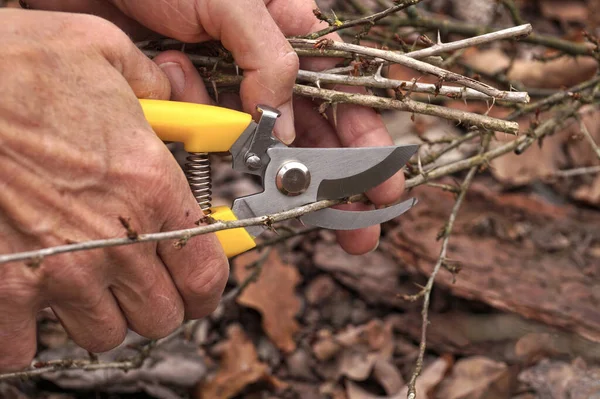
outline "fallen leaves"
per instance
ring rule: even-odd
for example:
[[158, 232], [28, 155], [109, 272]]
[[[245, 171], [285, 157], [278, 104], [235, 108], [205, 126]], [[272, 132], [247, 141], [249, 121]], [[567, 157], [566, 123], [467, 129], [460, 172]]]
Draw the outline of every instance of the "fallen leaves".
[[[255, 252], [245, 253], [236, 260], [234, 268], [234, 276], [239, 283], [245, 281], [253, 271], [249, 266], [262, 268], [261, 272], [256, 281], [247, 286], [237, 298], [238, 304], [258, 310], [262, 316], [262, 322], [265, 332], [276, 346], [284, 352], [289, 353], [293, 352], [296, 348], [294, 336], [299, 327], [295, 318], [301, 307], [301, 303], [295, 293], [296, 286], [300, 283], [300, 276], [297, 270], [292, 266], [283, 262], [276, 250], [272, 250], [264, 261], [260, 259], [260, 255]], [[263, 265], [255, 264], [262, 261]]]
[[477, 356], [459, 360], [454, 366], [449, 377], [441, 383], [436, 393], [436, 398], [453, 399], [502, 399], [510, 397], [510, 393], [513, 385], [514, 375], [506, 364], [502, 362], [498, 362], [482, 356]]
[[218, 345], [214, 350], [221, 353], [221, 361], [217, 373], [212, 377], [199, 384], [196, 388], [195, 395], [196, 399], [228, 399], [237, 395], [249, 385], [263, 380], [273, 386], [281, 388], [286, 385], [269, 375], [269, 368], [266, 364], [259, 361], [255, 346], [246, 335], [240, 325], [235, 324], [229, 326], [227, 330], [227, 339]]
[[537, 394], [541, 398], [559, 398], [582, 399], [588, 399], [600, 397], [600, 368], [595, 368], [589, 367], [583, 362], [577, 359], [570, 364], [565, 362], [544, 360], [537, 365], [529, 369], [522, 372], [519, 377], [519, 380], [528, 384]]

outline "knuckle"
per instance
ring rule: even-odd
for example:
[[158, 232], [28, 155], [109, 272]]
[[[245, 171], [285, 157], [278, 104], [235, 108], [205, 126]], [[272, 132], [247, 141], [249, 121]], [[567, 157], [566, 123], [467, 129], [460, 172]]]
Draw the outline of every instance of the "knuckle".
[[184, 290], [186, 296], [200, 302], [210, 300], [221, 295], [224, 289], [229, 276], [229, 265], [226, 257], [222, 254], [214, 253], [199, 266], [186, 280]]
[[280, 68], [281, 74], [284, 79], [287, 80], [295, 81], [300, 65], [299, 57], [297, 53], [292, 50], [288, 50], [278, 61], [278, 65]]
[[90, 41], [110, 46], [120, 46], [127, 45], [129, 41], [127, 35], [112, 22], [104, 18], [90, 14], [73, 14], [72, 21], [72, 26], [82, 33], [82, 39], [89, 43]]
[[106, 352], [115, 348], [121, 344], [125, 339], [127, 332], [126, 326], [114, 322], [111, 324], [104, 323], [105, 328], [101, 333], [97, 330], [77, 339], [76, 343], [83, 348], [93, 353], [99, 353]]
[[141, 324], [135, 331], [139, 334], [149, 339], [158, 339], [163, 338], [169, 335], [182, 325], [184, 318], [184, 313], [183, 306], [178, 301], [168, 297], [161, 296], [157, 305], [158, 309], [155, 308], [150, 319]]

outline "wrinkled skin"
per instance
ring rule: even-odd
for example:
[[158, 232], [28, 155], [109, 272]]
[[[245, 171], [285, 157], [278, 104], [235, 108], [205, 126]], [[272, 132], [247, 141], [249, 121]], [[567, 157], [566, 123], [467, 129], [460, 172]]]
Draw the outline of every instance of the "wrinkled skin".
[[[0, 24], [3, 49], [0, 68], [0, 254], [83, 241], [125, 235], [119, 217], [125, 217], [137, 232], [156, 232], [192, 227], [201, 215], [180, 168], [144, 119], [137, 97], [212, 103], [194, 67], [183, 54], [169, 50], [151, 61], [138, 50], [124, 32], [139, 40], [157, 33], [188, 42], [218, 39], [230, 50], [245, 73], [240, 97], [223, 96], [223, 104], [255, 114], [255, 104], [263, 103], [280, 108], [283, 114], [276, 126], [276, 134], [285, 142], [307, 147], [372, 146], [392, 144], [380, 118], [372, 110], [354, 106], [338, 106], [337, 128], [317, 112], [315, 103], [303, 98], [292, 98], [292, 88], [299, 61], [283, 36], [308, 33], [325, 27], [311, 14], [315, 4], [309, 0], [162, 0], [158, 1], [137, 0], [28, 0], [30, 8], [65, 12], [0, 10]], [[0, 372], [27, 367], [36, 351], [35, 312], [50, 306], [75, 342], [91, 352], [106, 351], [120, 344], [129, 328], [148, 338], [162, 338], [179, 326], [184, 318], [200, 318], [215, 310], [228, 277], [228, 263], [214, 234], [191, 239], [183, 249], [176, 249], [169, 241], [59, 255], [45, 259], [37, 268], [14, 262], [0, 267]], [[365, 229], [337, 233], [340, 244], [349, 253], [362, 254], [378, 245], [379, 225]], [[376, 205], [393, 202], [400, 196], [404, 184], [401, 173], [367, 194]], [[306, 59], [301, 67], [316, 70], [331, 67], [335, 60]]]

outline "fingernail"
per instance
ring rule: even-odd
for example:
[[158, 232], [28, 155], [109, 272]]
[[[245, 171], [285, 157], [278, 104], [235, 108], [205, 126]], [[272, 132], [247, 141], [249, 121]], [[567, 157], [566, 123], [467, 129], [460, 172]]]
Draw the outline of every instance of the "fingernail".
[[275, 130], [277, 136], [284, 144], [289, 145], [295, 140], [295, 136], [294, 117], [293, 107], [291, 101], [278, 108], [282, 115], [278, 119], [276, 123]]
[[368, 252], [368, 253], [372, 253], [376, 251], [379, 247], [380, 243], [380, 239], [379, 238], [376, 244], [373, 249]]
[[172, 62], [166, 62], [159, 65], [159, 66], [167, 76], [171, 84], [171, 89], [173, 94], [180, 94], [184, 92], [185, 88], [185, 75], [182, 68], [178, 63]]

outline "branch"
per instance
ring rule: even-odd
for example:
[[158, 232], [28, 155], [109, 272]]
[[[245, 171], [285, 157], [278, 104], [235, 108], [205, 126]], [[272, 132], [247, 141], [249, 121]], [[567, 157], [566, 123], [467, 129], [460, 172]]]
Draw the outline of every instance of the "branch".
[[[454, 99], [477, 100], [495, 100], [491, 97], [473, 89], [445, 85], [440, 87], [434, 84], [422, 83], [411, 81], [397, 80], [373, 76], [361, 76], [339, 75], [331, 73], [316, 72], [300, 70], [298, 73], [298, 80], [314, 83], [318, 85], [322, 84], [340, 84], [352, 86], [361, 86], [373, 88], [391, 89], [396, 90], [400, 88], [410, 92], [423, 93], [434, 95], [442, 95]], [[528, 93], [524, 92], [503, 92], [503, 101], [514, 103], [528, 103], [530, 100]]]
[[[404, 17], [392, 16], [387, 18], [383, 21], [382, 25], [393, 27], [396, 29], [400, 27], [406, 27], [423, 28], [449, 33], [459, 34], [465, 36], [475, 36], [493, 32], [492, 28], [486, 26], [476, 25], [461, 22], [447, 18], [442, 19], [417, 15], [416, 17]], [[561, 39], [556, 37], [533, 33], [522, 39], [523, 42], [540, 45], [561, 51], [566, 54], [574, 56], [592, 56], [594, 48], [588, 44], [580, 44]], [[419, 9], [420, 14], [428, 14]]]
[[444, 82], [453, 82], [468, 87], [497, 99], [503, 99], [505, 92], [499, 90], [486, 84], [464, 76], [412, 58], [404, 54], [346, 43], [331, 41], [324, 43], [312, 40], [300, 39], [290, 39], [290, 43], [294, 45], [315, 47], [324, 46], [329, 49], [348, 51], [356, 54], [360, 54], [382, 59], [408, 67], [420, 72], [437, 76]]
[[112, 362], [100, 362], [88, 359], [64, 360], [56, 360], [37, 363], [33, 368], [17, 372], [7, 373], [0, 374], [0, 381], [38, 376], [43, 374], [63, 370], [70, 370], [72, 369], [90, 371], [108, 369], [120, 369], [124, 371], [139, 368], [147, 356], [138, 356], [137, 358], [128, 360]]
[[515, 122], [506, 121], [482, 115], [415, 101], [405, 97], [404, 99], [398, 100], [370, 95], [342, 92], [317, 88], [309, 86], [295, 85], [293, 93], [301, 95], [324, 100], [334, 103], [348, 103], [383, 109], [392, 109], [422, 114], [436, 116], [451, 120], [461, 124], [476, 126], [487, 130], [498, 131], [517, 135], [520, 126]]
[[373, 15], [337, 24], [333, 24], [327, 28], [321, 30], [305, 36], [304, 37], [308, 39], [316, 39], [326, 35], [337, 31], [355, 26], [370, 24], [374, 25], [378, 21], [392, 14], [419, 3], [424, 0], [398, 0], [396, 5]]
[[533, 142], [553, 133], [557, 129], [561, 127], [566, 123], [568, 119], [574, 116], [582, 105], [580, 102], [575, 101], [556, 113], [553, 117], [545, 121], [538, 127], [527, 135], [521, 136], [510, 142], [481, 154], [462, 160], [438, 167], [430, 171], [425, 172], [406, 181], [406, 188], [412, 188], [432, 180], [480, 165], [489, 163], [492, 160], [512, 151], [521, 153]]
[[416, 59], [420, 59], [431, 56], [440, 55], [444, 53], [457, 50], [480, 45], [496, 41], [508, 39], [521, 39], [531, 34], [532, 30], [532, 26], [529, 24], [522, 25], [473, 37], [448, 43], [439, 43], [427, 48], [407, 53], [405, 55]]
[[[416, 381], [422, 370], [424, 357], [426, 346], [427, 328], [429, 324], [429, 320], [428, 315], [431, 293], [435, 280], [442, 266], [446, 261], [449, 241], [457, 215], [461, 207], [467, 192], [478, 170], [478, 166], [473, 166], [469, 171], [461, 186], [457, 199], [453, 207], [447, 223], [444, 229], [442, 246], [436, 263], [425, 287], [418, 293], [418, 294], [406, 299], [413, 300], [423, 297], [421, 336], [421, 337], [415, 369], [408, 384], [408, 388], [407, 399], [416, 399]], [[481, 146], [480, 155], [484, 152], [489, 145], [490, 139], [489, 135], [484, 138], [484, 145]]]
[[269, 227], [274, 223], [296, 218], [309, 213], [343, 203], [361, 201], [365, 199], [361, 194], [346, 200], [323, 200], [286, 211], [269, 215], [233, 221], [215, 221], [214, 223], [193, 228], [158, 233], [140, 234], [136, 239], [124, 238], [103, 239], [52, 247], [48, 248], [5, 255], [0, 255], [0, 264], [17, 261], [30, 260], [41, 261], [45, 257], [66, 253], [102, 248], [121, 246], [147, 242], [153, 242], [167, 240], [186, 240], [199, 235], [230, 229], [253, 226], [265, 226]]
[[592, 166], [588, 167], [584, 167], [557, 171], [547, 177], [563, 177], [561, 178], [579, 176], [583, 175], [600, 174], [600, 166]]

